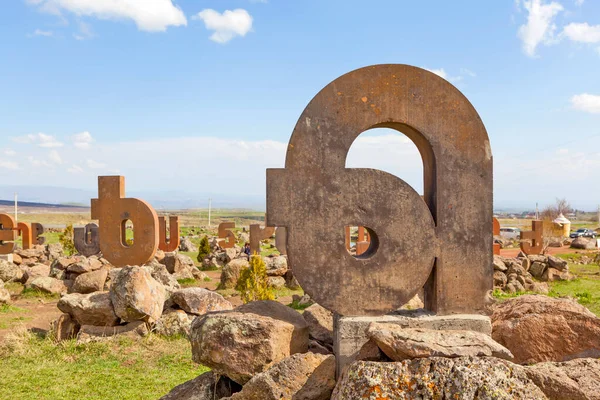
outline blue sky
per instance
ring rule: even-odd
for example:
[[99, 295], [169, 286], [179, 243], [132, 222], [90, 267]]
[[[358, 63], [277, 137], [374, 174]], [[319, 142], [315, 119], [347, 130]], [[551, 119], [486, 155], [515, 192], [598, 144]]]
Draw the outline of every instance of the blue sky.
[[[94, 189], [97, 175], [119, 173], [127, 177], [128, 188], [236, 195], [263, 195], [266, 168], [283, 166], [285, 146], [299, 115], [313, 96], [329, 82], [350, 70], [377, 63], [403, 63], [430, 69], [456, 85], [473, 103], [487, 127], [495, 160], [495, 201], [497, 207], [542, 205], [564, 196], [577, 207], [593, 209], [600, 200], [600, 187], [596, 184], [600, 163], [600, 2], [589, 0], [454, 1], [248, 0], [5, 0], [0, 13], [0, 185], [48, 185]], [[420, 190], [420, 162], [413, 144], [385, 130], [361, 135], [351, 150], [348, 166], [388, 169]]]

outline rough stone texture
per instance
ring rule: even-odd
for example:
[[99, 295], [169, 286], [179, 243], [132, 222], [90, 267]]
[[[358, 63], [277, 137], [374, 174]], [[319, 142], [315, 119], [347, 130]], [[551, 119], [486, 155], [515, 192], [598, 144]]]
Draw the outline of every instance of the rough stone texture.
[[333, 314], [328, 310], [318, 304], [315, 303], [304, 310], [303, 316], [309, 327], [309, 331], [310, 337], [321, 342], [333, 345]]
[[568, 263], [567, 261], [557, 257], [550, 255], [549, 254], [547, 258], [548, 260], [549, 266], [558, 270], [561, 271], [568, 269]]
[[272, 367], [268, 370], [255, 376], [247, 383], [243, 387], [241, 391], [228, 398], [232, 400], [278, 400], [283, 399], [306, 400], [328, 400], [335, 386], [335, 358], [331, 355], [323, 355], [310, 353], [292, 355]]
[[237, 259], [233, 260], [223, 267], [221, 274], [219, 289], [230, 289], [235, 287], [239, 278], [241, 270], [249, 267], [249, 262], [244, 259]]
[[166, 298], [170, 298], [173, 292], [174, 292], [182, 288], [181, 287], [176, 278], [168, 272], [167, 268], [162, 264], [155, 260], [153, 260], [142, 268], [148, 271], [155, 280], [162, 284], [165, 290], [165, 294]]
[[29, 280], [26, 286], [33, 289], [38, 290], [45, 293], [52, 294], [61, 294], [67, 292], [67, 288], [62, 280], [50, 277], [37, 277]]
[[64, 313], [59, 317], [55, 320], [51, 322], [50, 330], [54, 339], [59, 342], [72, 339], [76, 337], [79, 331], [80, 327], [78, 323], [68, 314]]
[[386, 363], [359, 361], [352, 364], [339, 381], [332, 395], [331, 400], [349, 400], [362, 399], [369, 400], [392, 399], [521, 399], [535, 400], [546, 399], [544, 394], [527, 376], [523, 367], [496, 358], [480, 357], [443, 358], [434, 357], [421, 359], [408, 360], [401, 362]]
[[43, 264], [36, 264], [30, 267], [26, 267], [23, 272], [23, 281], [28, 282], [39, 277], [48, 277], [50, 273], [50, 266]]
[[267, 276], [284, 276], [288, 270], [287, 258], [284, 256], [275, 256], [271, 257], [263, 257], [267, 271]]
[[266, 370], [276, 363], [291, 355], [292, 336], [294, 331], [294, 326], [289, 323], [271, 318], [248, 313], [230, 312], [209, 313], [196, 318], [192, 323], [190, 338], [192, 348], [193, 360], [210, 368], [217, 373], [226, 375], [237, 383], [243, 384], [249, 381], [253, 376]]
[[103, 264], [97, 258], [93, 258], [89, 257], [91, 258], [84, 259], [68, 266], [67, 271], [79, 274], [95, 271], [102, 268]]
[[194, 316], [190, 316], [181, 310], [168, 310], [157, 320], [154, 327], [154, 331], [158, 334], [166, 336], [171, 336], [178, 335], [189, 336], [192, 320]]
[[280, 289], [284, 287], [285, 287], [286, 283], [285, 278], [281, 276], [268, 276], [267, 280], [269, 288], [270, 287], [276, 289]]
[[510, 350], [515, 355], [515, 362], [522, 363], [531, 363], [547, 361], [564, 361], [581, 357], [600, 357], [600, 319], [583, 306], [573, 301], [566, 299], [557, 299], [539, 295], [524, 295], [495, 305], [492, 317], [493, 332], [492, 337], [496, 341]]
[[0, 259], [0, 281], [7, 282], [16, 281], [20, 281], [23, 276], [23, 272], [19, 266], [11, 262], [4, 260]]
[[100, 292], [89, 294], [80, 294], [76, 293], [64, 295], [58, 302], [57, 306], [62, 312], [70, 314], [79, 325], [113, 326], [118, 324], [119, 319], [115, 313], [108, 292]]
[[598, 249], [597, 248], [597, 239], [593, 239], [581, 237], [577, 237], [571, 244], [571, 248], [590, 250]]
[[536, 364], [526, 368], [526, 374], [545, 394], [548, 398], [558, 400], [600, 400], [600, 360], [596, 359], [587, 358], [583, 359], [577, 359], [562, 363], [553, 363], [549, 362]]
[[541, 278], [548, 266], [546, 263], [536, 261], [534, 262], [533, 262], [529, 270], [532, 276], [538, 279], [542, 279]]
[[183, 310], [188, 313], [199, 315], [214, 311], [232, 310], [233, 308], [232, 304], [217, 293], [203, 288], [195, 287], [189, 287], [191, 288], [180, 289], [172, 294], [171, 300]]
[[108, 268], [103, 268], [98, 270], [90, 272], [84, 273], [76, 277], [73, 284], [71, 288], [71, 292], [80, 293], [85, 294], [103, 290], [108, 274]]
[[198, 247], [195, 245], [193, 243], [189, 237], [184, 237], [180, 242], [179, 246], [179, 250], [185, 252], [198, 252]]
[[[333, 81], [315, 96], [300, 117], [289, 142], [284, 169], [267, 169], [267, 213], [269, 226], [287, 227], [287, 249], [288, 261], [302, 287], [322, 306], [341, 315], [379, 315], [397, 309], [407, 302], [427, 283], [436, 261], [435, 276], [426, 287], [427, 308], [440, 314], [484, 312], [486, 293], [492, 289], [492, 154], [486, 130], [475, 109], [457, 89], [445, 80], [426, 70], [406, 65], [387, 64], [365, 67], [346, 74]], [[346, 156], [356, 137], [366, 130], [375, 126], [399, 129], [413, 140], [424, 160], [424, 198], [405, 182], [379, 169], [345, 168]], [[367, 227], [374, 246], [366, 256], [354, 258], [345, 248], [344, 228], [355, 224]], [[465, 266], [465, 254], [470, 260]]]
[[218, 375], [211, 371], [209, 371], [189, 381], [177, 386], [159, 400], [217, 400], [229, 396], [235, 391], [240, 391], [240, 386], [226, 377]]
[[546, 282], [561, 281], [565, 281], [572, 280], [572, 277], [568, 271], [569, 270], [565, 270], [561, 271], [557, 269], [549, 267], [544, 272], [541, 278], [542, 281]]
[[426, 329], [406, 329], [394, 324], [378, 323], [372, 323], [368, 331], [370, 337], [385, 354], [393, 361], [402, 361], [407, 359], [433, 357], [491, 356], [509, 360], [513, 358], [510, 352], [487, 335], [477, 332], [462, 330], [449, 330], [445, 331]]
[[142, 320], [148, 322], [154, 322], [161, 316], [165, 299], [165, 290], [162, 285], [153, 278], [145, 269], [135, 266], [123, 268], [116, 277], [110, 288], [110, 295], [114, 308], [116, 314], [124, 321], [130, 322], [138, 320]]
[[292, 290], [296, 290], [301, 289], [301, 288], [298, 282], [294, 276], [292, 271], [288, 270], [285, 275], [284, 277], [286, 281], [286, 286]]
[[1, 279], [0, 281], [0, 304], [7, 304], [11, 301], [11, 297], [10, 294], [6, 288], [5, 290], [4, 283]]
[[497, 256], [499, 255], [494, 255], [493, 260], [493, 264], [494, 270], [501, 271], [503, 272], [507, 270], [508, 269], [505, 264], [502, 258], [503, 257]]
[[164, 264], [168, 272], [172, 274], [175, 279], [196, 279], [195, 271], [201, 272], [194, 266], [193, 260], [189, 257], [185, 255], [181, 254], [173, 253], [165, 253], [165, 257], [161, 261], [162, 264]]
[[266, 300], [262, 301], [256, 301], [247, 303], [236, 308], [236, 312], [253, 314], [271, 318], [291, 324], [294, 328], [290, 345], [290, 354], [306, 352], [308, 348], [309, 332], [309, 327], [302, 315], [295, 310], [276, 301]]
[[145, 336], [149, 333], [148, 328], [146, 323], [142, 321], [134, 321], [125, 325], [113, 326], [102, 326], [82, 325], [79, 331], [77, 339], [78, 344], [88, 343], [94, 341], [101, 341], [107, 338], [112, 338], [118, 336], [124, 336], [132, 338], [137, 338]]

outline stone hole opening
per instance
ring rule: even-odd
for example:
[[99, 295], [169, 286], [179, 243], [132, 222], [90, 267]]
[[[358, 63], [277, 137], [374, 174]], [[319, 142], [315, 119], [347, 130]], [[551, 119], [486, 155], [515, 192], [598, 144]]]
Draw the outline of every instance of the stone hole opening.
[[126, 247], [130, 247], [133, 245], [134, 241], [134, 226], [132, 221], [128, 219], [127, 220], [123, 220], [121, 224], [121, 241], [122, 245]]
[[358, 259], [365, 259], [369, 258], [375, 254], [379, 245], [379, 241], [377, 235], [371, 228], [360, 226], [345, 226], [345, 240], [346, 250], [354, 257]]

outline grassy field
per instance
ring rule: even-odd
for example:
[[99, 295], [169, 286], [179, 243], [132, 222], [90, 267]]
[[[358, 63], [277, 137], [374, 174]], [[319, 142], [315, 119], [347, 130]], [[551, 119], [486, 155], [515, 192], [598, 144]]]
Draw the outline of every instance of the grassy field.
[[42, 338], [23, 330], [18, 330], [0, 346], [0, 368], [2, 372], [0, 400], [18, 399], [23, 400], [32, 399], [156, 399], [170, 391], [173, 387], [199, 375], [209, 369], [191, 362], [191, 350], [188, 340], [184, 338], [167, 339], [154, 335], [136, 341], [129, 339], [120, 339], [105, 343], [92, 343], [78, 346], [73, 340], [56, 344], [49, 338]]

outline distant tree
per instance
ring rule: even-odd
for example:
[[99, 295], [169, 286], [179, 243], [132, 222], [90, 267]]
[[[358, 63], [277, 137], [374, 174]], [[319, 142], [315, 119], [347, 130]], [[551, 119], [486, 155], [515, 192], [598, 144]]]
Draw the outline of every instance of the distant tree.
[[208, 238], [205, 234], [200, 241], [199, 248], [199, 252], [197, 258], [198, 262], [202, 263], [206, 257], [210, 254], [211, 251], [208, 239]]
[[59, 234], [59, 242], [62, 246], [64, 251], [66, 255], [74, 255], [77, 251], [74, 245], [74, 241], [73, 237], [74, 237], [73, 225], [69, 223], [66, 227], [63, 232]]
[[573, 209], [570, 204], [565, 198], [561, 199], [557, 198], [555, 204], [547, 206], [542, 210], [541, 215], [542, 220], [553, 220], [561, 214], [565, 214], [569, 213], [573, 211]]
[[261, 300], [274, 300], [274, 295], [268, 283], [268, 278], [265, 264], [261, 256], [257, 255], [253, 255], [250, 259], [250, 266], [244, 269], [240, 272], [240, 276], [236, 285], [235, 290], [239, 292], [242, 300], [245, 303]]

